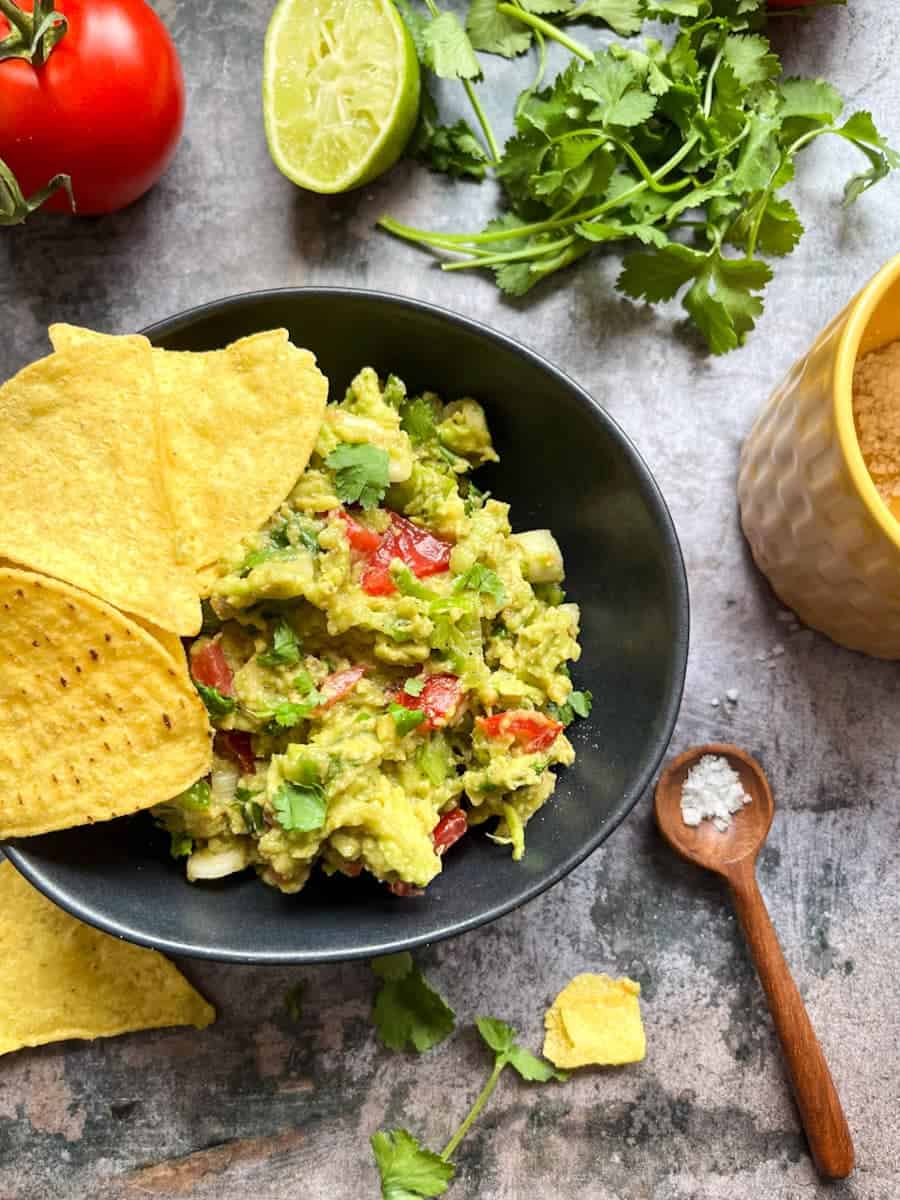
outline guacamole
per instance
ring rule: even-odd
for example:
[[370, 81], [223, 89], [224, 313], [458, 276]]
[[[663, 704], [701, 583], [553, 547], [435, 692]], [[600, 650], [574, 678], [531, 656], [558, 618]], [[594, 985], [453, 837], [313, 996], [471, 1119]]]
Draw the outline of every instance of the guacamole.
[[489, 837], [523, 857], [525, 825], [555, 790], [554, 766], [571, 764], [575, 753], [563, 729], [574, 717], [589, 713], [590, 694], [574, 691], [566, 664], [579, 658], [579, 607], [564, 600], [562, 555], [549, 530], [511, 533], [508, 505], [480, 490], [469, 478], [475, 467], [497, 460], [482, 407], [470, 398], [445, 404], [433, 393], [409, 397], [402, 381], [364, 368], [339, 403], [328, 404], [314, 453], [289, 498], [258, 533], [242, 542], [218, 566], [201, 635], [190, 646], [191, 673], [216, 727], [212, 774], [154, 812], [170, 835], [173, 855], [186, 857], [189, 880], [216, 878], [252, 866], [265, 882], [285, 892], [300, 891], [317, 861], [327, 874], [369, 872], [399, 895], [416, 894], [441, 871], [443, 853], [473, 825], [487, 825]]

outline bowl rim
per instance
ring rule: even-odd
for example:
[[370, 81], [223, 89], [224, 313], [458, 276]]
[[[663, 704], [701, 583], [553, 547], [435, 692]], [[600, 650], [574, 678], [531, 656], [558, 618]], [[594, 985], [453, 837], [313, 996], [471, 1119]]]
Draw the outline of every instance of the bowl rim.
[[666, 703], [658, 722], [658, 732], [647, 750], [645, 766], [599, 831], [579, 846], [551, 872], [505, 901], [499, 902], [473, 916], [442, 925], [433, 932], [405, 937], [401, 934], [382, 945], [340, 950], [297, 950], [242, 953], [144, 933], [85, 904], [46, 877], [18, 845], [0, 844], [0, 849], [29, 882], [54, 903], [78, 919], [111, 935], [176, 957], [256, 965], [307, 965], [330, 962], [342, 962], [411, 950], [472, 931], [524, 906], [565, 878], [613, 834], [646, 793], [669, 746], [679, 714], [685, 686], [690, 635], [689, 589], [683, 554], [672, 515], [653, 474], [628, 434], [588, 391], [548, 359], [516, 339], [480, 321], [426, 301], [380, 290], [345, 286], [315, 285], [260, 289], [227, 296], [200, 304], [148, 325], [140, 332], [152, 341], [181, 331], [203, 318], [218, 315], [247, 304], [297, 295], [362, 298], [428, 315], [452, 323], [527, 360], [533, 368], [548, 374], [573, 393], [609, 431], [629, 460], [669, 553], [674, 624], [672, 677]]
[[858, 436], [853, 406], [853, 381], [861, 344], [878, 307], [900, 280], [900, 253], [893, 257], [870, 279], [850, 302], [838, 338], [835, 357], [832, 409], [840, 450], [853, 485], [868, 514], [895, 551], [900, 551], [900, 523], [882, 498], [866, 466]]

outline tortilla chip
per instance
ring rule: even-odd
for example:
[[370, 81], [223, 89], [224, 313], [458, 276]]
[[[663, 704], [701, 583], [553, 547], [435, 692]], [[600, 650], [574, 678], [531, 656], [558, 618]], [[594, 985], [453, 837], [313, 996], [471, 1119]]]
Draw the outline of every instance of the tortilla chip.
[[172, 798], [210, 771], [211, 759], [210, 728], [206, 712], [186, 672], [157, 641], [127, 617], [92, 596], [51, 579], [13, 569], [0, 569], [0, 809], [0, 838], [27, 836], [129, 814]]
[[178, 668], [187, 671], [187, 658], [183, 643], [177, 635], [154, 625], [150, 622], [134, 617], [135, 622], [139, 625], [157, 641], [161, 644], [173, 660]]
[[202, 1030], [216, 1019], [215, 1010], [161, 954], [124, 942], [79, 922], [36, 891], [7, 861], [0, 864], [0, 999], [0, 1054], [70, 1038], [91, 1039], [139, 1030], [190, 1024]]
[[4, 469], [0, 475], [0, 556], [74, 585], [166, 629], [185, 634], [197, 633], [201, 624], [200, 605], [191, 571], [175, 562], [174, 525], [166, 491], [157, 395], [147, 339], [128, 337], [111, 344], [73, 347], [32, 363], [0, 388], [0, 424], [3, 430]]
[[604, 974], [599, 975], [586, 973], [577, 976], [562, 990], [545, 1016], [546, 1034], [542, 1054], [559, 1068], [573, 1068], [588, 1065], [620, 1065], [641, 1061], [645, 1058], [646, 1046], [638, 999], [641, 985], [627, 978], [615, 980]]
[[[164, 438], [169, 453], [167, 478], [176, 528], [177, 552], [180, 560], [199, 570], [214, 563], [233, 546], [264, 523], [288, 495], [309, 461], [324, 415], [328, 386], [311, 353], [292, 345], [284, 328], [246, 336], [222, 350], [199, 353], [153, 349], [153, 365], [159, 389]], [[78, 345], [98, 345], [122, 339], [67, 325], [52, 325], [49, 332], [52, 344], [59, 350]]]

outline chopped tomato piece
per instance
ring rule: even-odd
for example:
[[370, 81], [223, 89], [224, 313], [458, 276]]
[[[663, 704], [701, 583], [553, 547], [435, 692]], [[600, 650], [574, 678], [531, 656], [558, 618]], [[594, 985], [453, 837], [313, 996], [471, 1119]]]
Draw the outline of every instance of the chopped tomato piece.
[[467, 818], [465, 812], [460, 808], [456, 808], [441, 817], [432, 834], [435, 852], [440, 856], [465, 834], [467, 830]]
[[202, 685], [215, 688], [222, 696], [233, 696], [233, 673], [221, 648], [220, 635], [212, 639], [192, 644], [190, 655], [190, 665], [192, 678]]
[[362, 576], [362, 588], [369, 595], [391, 595], [396, 589], [389, 569], [392, 561], [397, 558], [405, 564], [418, 579], [448, 571], [452, 544], [440, 538], [395, 513], [391, 513], [391, 526], [383, 535]]
[[393, 895], [405, 897], [418, 897], [424, 895], [424, 890], [406, 882], [395, 882], [387, 885], [388, 889]]
[[255, 756], [252, 749], [251, 738], [249, 732], [236, 730], [226, 731], [219, 730], [215, 732], [214, 749], [221, 756], [230, 758], [236, 762], [245, 774], [255, 774]]
[[353, 878], [359, 877], [363, 870], [363, 865], [359, 862], [344, 863], [339, 869], [343, 875]]
[[396, 702], [411, 710], [423, 710], [426, 716], [425, 729], [434, 729], [446, 725], [456, 713], [462, 698], [463, 691], [459, 678], [451, 674], [434, 674], [428, 676], [419, 695], [414, 696], [401, 689], [395, 697]]
[[345, 524], [345, 531], [350, 545], [353, 549], [363, 553], [369, 554], [377, 549], [382, 537], [375, 531], [366, 527], [343, 509], [339, 509], [337, 514]]
[[499, 737], [510, 736], [528, 752], [534, 752], [548, 748], [555, 740], [564, 727], [561, 722], [554, 720], [539, 712], [524, 710], [513, 710], [477, 718], [477, 724], [488, 737]]
[[367, 671], [367, 666], [357, 666], [336, 672], [326, 677], [319, 690], [323, 698], [322, 707], [329, 707], [349, 694]]

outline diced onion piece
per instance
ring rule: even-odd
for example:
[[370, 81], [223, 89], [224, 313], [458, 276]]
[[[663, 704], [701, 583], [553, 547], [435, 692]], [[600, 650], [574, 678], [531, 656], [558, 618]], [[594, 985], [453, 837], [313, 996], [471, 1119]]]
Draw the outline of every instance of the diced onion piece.
[[552, 533], [546, 529], [538, 529], [512, 535], [512, 540], [524, 552], [523, 571], [527, 580], [531, 583], [551, 583], [564, 581], [564, 567], [561, 551]]
[[248, 864], [246, 852], [241, 848], [236, 846], [221, 850], [204, 849], [191, 854], [187, 861], [187, 879], [191, 881], [219, 879], [243, 870]]

